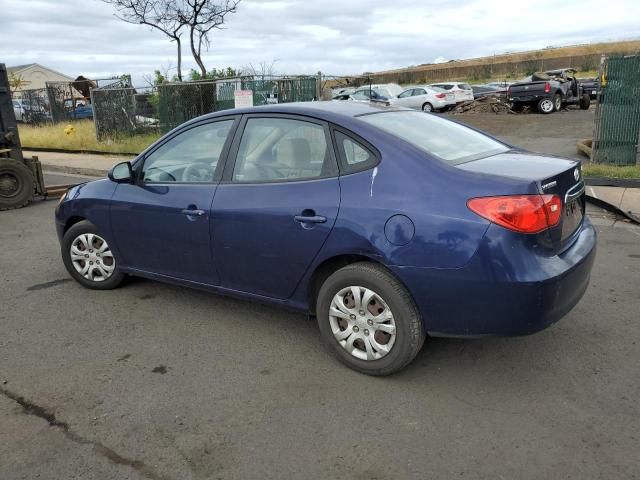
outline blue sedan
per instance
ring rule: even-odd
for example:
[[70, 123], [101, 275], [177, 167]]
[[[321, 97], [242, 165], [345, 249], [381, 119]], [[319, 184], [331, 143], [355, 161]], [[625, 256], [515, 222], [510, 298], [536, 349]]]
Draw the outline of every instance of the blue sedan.
[[222, 111], [189, 121], [157, 141], [133, 161], [114, 165], [107, 178], [70, 188], [56, 209], [56, 223], [63, 261], [72, 278], [93, 289], [114, 289], [130, 274], [297, 309], [315, 316], [324, 342], [343, 363], [365, 374], [386, 375], [402, 369], [416, 356], [427, 336], [531, 335], [565, 316], [585, 294], [596, 251], [596, 233], [585, 214], [585, 190], [578, 162], [522, 151], [453, 121], [422, 112], [350, 102], [318, 102]]

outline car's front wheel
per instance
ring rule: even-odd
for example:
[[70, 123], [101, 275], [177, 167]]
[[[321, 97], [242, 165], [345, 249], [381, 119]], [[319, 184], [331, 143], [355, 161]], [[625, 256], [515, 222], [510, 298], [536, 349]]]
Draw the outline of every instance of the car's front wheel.
[[90, 221], [82, 221], [75, 224], [65, 233], [61, 246], [61, 251], [65, 267], [73, 278], [79, 283], [87, 288], [103, 290], [116, 288], [126, 276], [119, 271], [117, 263], [110, 246]]
[[397, 279], [382, 267], [371, 263], [361, 262], [344, 267], [332, 274], [321, 287], [317, 301], [317, 320], [324, 341], [339, 359], [354, 370], [371, 375], [389, 375], [405, 367], [417, 354], [424, 343], [425, 333], [421, 316], [411, 296]]

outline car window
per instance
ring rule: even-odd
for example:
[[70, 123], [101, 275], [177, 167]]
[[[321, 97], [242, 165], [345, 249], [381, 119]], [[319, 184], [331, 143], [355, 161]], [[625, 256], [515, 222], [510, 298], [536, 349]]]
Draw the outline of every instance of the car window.
[[412, 96], [413, 89], [412, 91], [411, 89], [403, 92], [397, 97], [400, 98], [406, 98]]
[[329, 153], [324, 127], [307, 121], [279, 118], [252, 118], [247, 121], [238, 152], [233, 174], [233, 182], [254, 182], [287, 181], [323, 177], [332, 174], [336, 168], [332, 168], [333, 161]]
[[469, 84], [463, 83], [462, 84], [458, 84], [458, 87], [463, 90], [471, 90], [471, 86]]
[[339, 155], [342, 161], [343, 169], [344, 173], [349, 173], [362, 170], [371, 167], [377, 162], [377, 158], [369, 149], [350, 137], [341, 132], [335, 131], [335, 138]]
[[357, 91], [352, 97], [358, 100], [364, 100], [369, 99], [369, 90], [359, 90], [361, 91]]
[[145, 160], [143, 167], [142, 177], [145, 182], [176, 182], [197, 183], [213, 181], [216, 168], [225, 143], [233, 124], [233, 120], [225, 120], [212, 123], [208, 123], [197, 126], [183, 132], [172, 138], [149, 155]]
[[428, 92], [425, 91], [425, 89], [420, 88], [418, 89], [414, 89], [414, 91], [413, 95], [424, 95]]
[[446, 120], [433, 115], [426, 115], [420, 112], [398, 111], [385, 112], [360, 116], [359, 119], [384, 130], [410, 143], [432, 155], [446, 162], [454, 165], [501, 153], [508, 151], [508, 147], [485, 135], [457, 123]]
[[442, 88], [446, 90], [450, 90], [455, 86], [451, 85], [439, 84], [434, 86], [441, 88]]

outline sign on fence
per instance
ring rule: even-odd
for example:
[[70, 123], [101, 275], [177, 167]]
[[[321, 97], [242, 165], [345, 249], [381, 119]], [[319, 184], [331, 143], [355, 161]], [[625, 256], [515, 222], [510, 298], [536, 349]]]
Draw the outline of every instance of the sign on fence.
[[242, 108], [253, 107], [253, 90], [235, 90], [234, 92], [235, 108]]

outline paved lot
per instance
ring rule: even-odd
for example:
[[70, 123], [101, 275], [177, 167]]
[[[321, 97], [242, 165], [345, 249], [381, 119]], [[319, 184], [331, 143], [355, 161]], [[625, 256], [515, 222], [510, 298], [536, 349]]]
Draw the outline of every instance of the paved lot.
[[391, 378], [370, 378], [344, 368], [320, 346], [317, 328], [305, 316], [182, 288], [137, 279], [112, 293], [86, 290], [70, 280], [61, 263], [52, 223], [55, 201], [37, 203], [18, 211], [2, 212], [0, 222], [0, 479], [64, 479], [343, 478], [368, 479], [431, 478], [527, 478], [623, 479], [640, 477], [637, 458], [640, 432], [640, 339], [638, 321], [640, 258], [640, 229], [599, 217], [600, 246], [591, 284], [582, 302], [560, 323], [536, 335], [524, 338], [469, 340], [429, 339], [413, 365]]
[[578, 154], [576, 144], [580, 140], [593, 137], [593, 130], [595, 106], [593, 104], [589, 110], [585, 111], [573, 108], [548, 115], [535, 113], [525, 114], [468, 114], [450, 115], [454, 119], [473, 126], [509, 143], [529, 150], [583, 160], [587, 159], [582, 155]]

